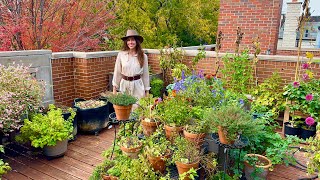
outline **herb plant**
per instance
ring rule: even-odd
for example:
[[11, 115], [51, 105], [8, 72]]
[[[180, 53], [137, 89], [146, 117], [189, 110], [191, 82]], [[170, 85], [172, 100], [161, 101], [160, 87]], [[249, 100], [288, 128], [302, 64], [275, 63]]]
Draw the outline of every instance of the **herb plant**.
[[[11, 168], [8, 163], [4, 162], [3, 159], [0, 159], [0, 179], [1, 177], [1, 176], [5, 174], [9, 171], [11, 170]], [[3, 145], [0, 145], [0, 153], [4, 153], [4, 150]]]
[[191, 142], [187, 141], [185, 138], [181, 137], [177, 137], [175, 140], [176, 149], [175, 150], [173, 154], [172, 161], [173, 163], [178, 162], [189, 164], [198, 162], [199, 161], [200, 161], [202, 153], [197, 149], [196, 145]]
[[31, 145], [37, 148], [38, 147], [42, 148], [45, 146], [55, 146], [58, 141], [62, 141], [67, 139], [72, 138], [73, 124], [73, 120], [75, 116], [75, 112], [72, 110], [71, 115], [68, 120], [64, 120], [61, 109], [57, 108], [52, 104], [50, 104], [48, 112], [45, 114], [38, 113], [31, 115], [31, 119], [25, 119], [23, 127], [20, 128], [21, 135], [17, 136], [17, 140], [22, 142], [31, 141]]
[[134, 104], [139, 100], [135, 97], [126, 93], [116, 93], [118, 94], [113, 94], [109, 96], [108, 95], [108, 99], [112, 104], [120, 106], [126, 106]]
[[164, 84], [163, 80], [162, 80], [158, 78], [153, 78], [150, 83], [151, 89], [150, 88], [150, 93], [155, 97], [161, 97], [161, 93], [164, 86]]

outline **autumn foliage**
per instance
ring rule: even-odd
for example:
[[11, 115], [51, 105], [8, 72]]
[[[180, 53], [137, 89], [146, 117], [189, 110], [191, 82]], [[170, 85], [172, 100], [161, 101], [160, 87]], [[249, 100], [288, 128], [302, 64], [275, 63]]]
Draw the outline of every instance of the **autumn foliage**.
[[50, 49], [55, 52], [60, 51], [84, 51], [99, 50], [99, 45], [106, 36], [106, 31], [112, 24], [112, 20], [115, 17], [112, 15], [113, 5], [112, 0], [28, 0], [0, 0], [0, 50], [20, 50], [43, 49]]

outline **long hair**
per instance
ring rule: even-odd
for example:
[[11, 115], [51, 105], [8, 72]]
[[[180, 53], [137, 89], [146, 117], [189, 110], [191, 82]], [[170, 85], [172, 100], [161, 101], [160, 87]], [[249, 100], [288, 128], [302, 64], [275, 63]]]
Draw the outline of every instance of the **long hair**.
[[[141, 43], [138, 38], [137, 38], [133, 36], [136, 42], [136, 45], [135, 50], [137, 54], [138, 60], [141, 68], [143, 67], [144, 61], [144, 52], [142, 50]], [[128, 38], [123, 41], [123, 45], [122, 50], [124, 51], [128, 51], [129, 49], [128, 44], [127, 46], [127, 42]]]

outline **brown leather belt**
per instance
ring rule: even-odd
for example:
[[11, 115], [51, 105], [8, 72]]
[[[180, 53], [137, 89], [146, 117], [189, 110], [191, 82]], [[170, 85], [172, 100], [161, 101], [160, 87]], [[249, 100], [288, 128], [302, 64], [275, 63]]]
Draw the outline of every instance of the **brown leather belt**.
[[132, 77], [124, 76], [123, 74], [122, 77], [124, 80], [131, 81], [137, 80], [141, 78], [141, 75], [137, 75]]

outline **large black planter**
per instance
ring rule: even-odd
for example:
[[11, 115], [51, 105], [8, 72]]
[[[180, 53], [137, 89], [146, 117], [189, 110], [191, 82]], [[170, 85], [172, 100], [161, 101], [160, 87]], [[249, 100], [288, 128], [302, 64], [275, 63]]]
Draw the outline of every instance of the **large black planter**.
[[[110, 109], [109, 104], [108, 102], [106, 105], [100, 107], [88, 109], [82, 109], [76, 106], [74, 106], [77, 110], [76, 116], [78, 123], [77, 121], [79, 131], [87, 133], [93, 133], [97, 135], [100, 130], [106, 127], [107, 127], [108, 123], [109, 109]], [[85, 101], [86, 100], [82, 99], [79, 98], [74, 100], [74, 104], [81, 101]]]
[[289, 122], [285, 122], [284, 133], [286, 135], [294, 135], [300, 137], [301, 133], [301, 129], [300, 125], [299, 127], [291, 127]]
[[311, 130], [306, 130], [308, 129], [301, 128], [301, 136], [300, 137], [305, 140], [311, 137], [315, 136], [316, 132], [315, 128]]

